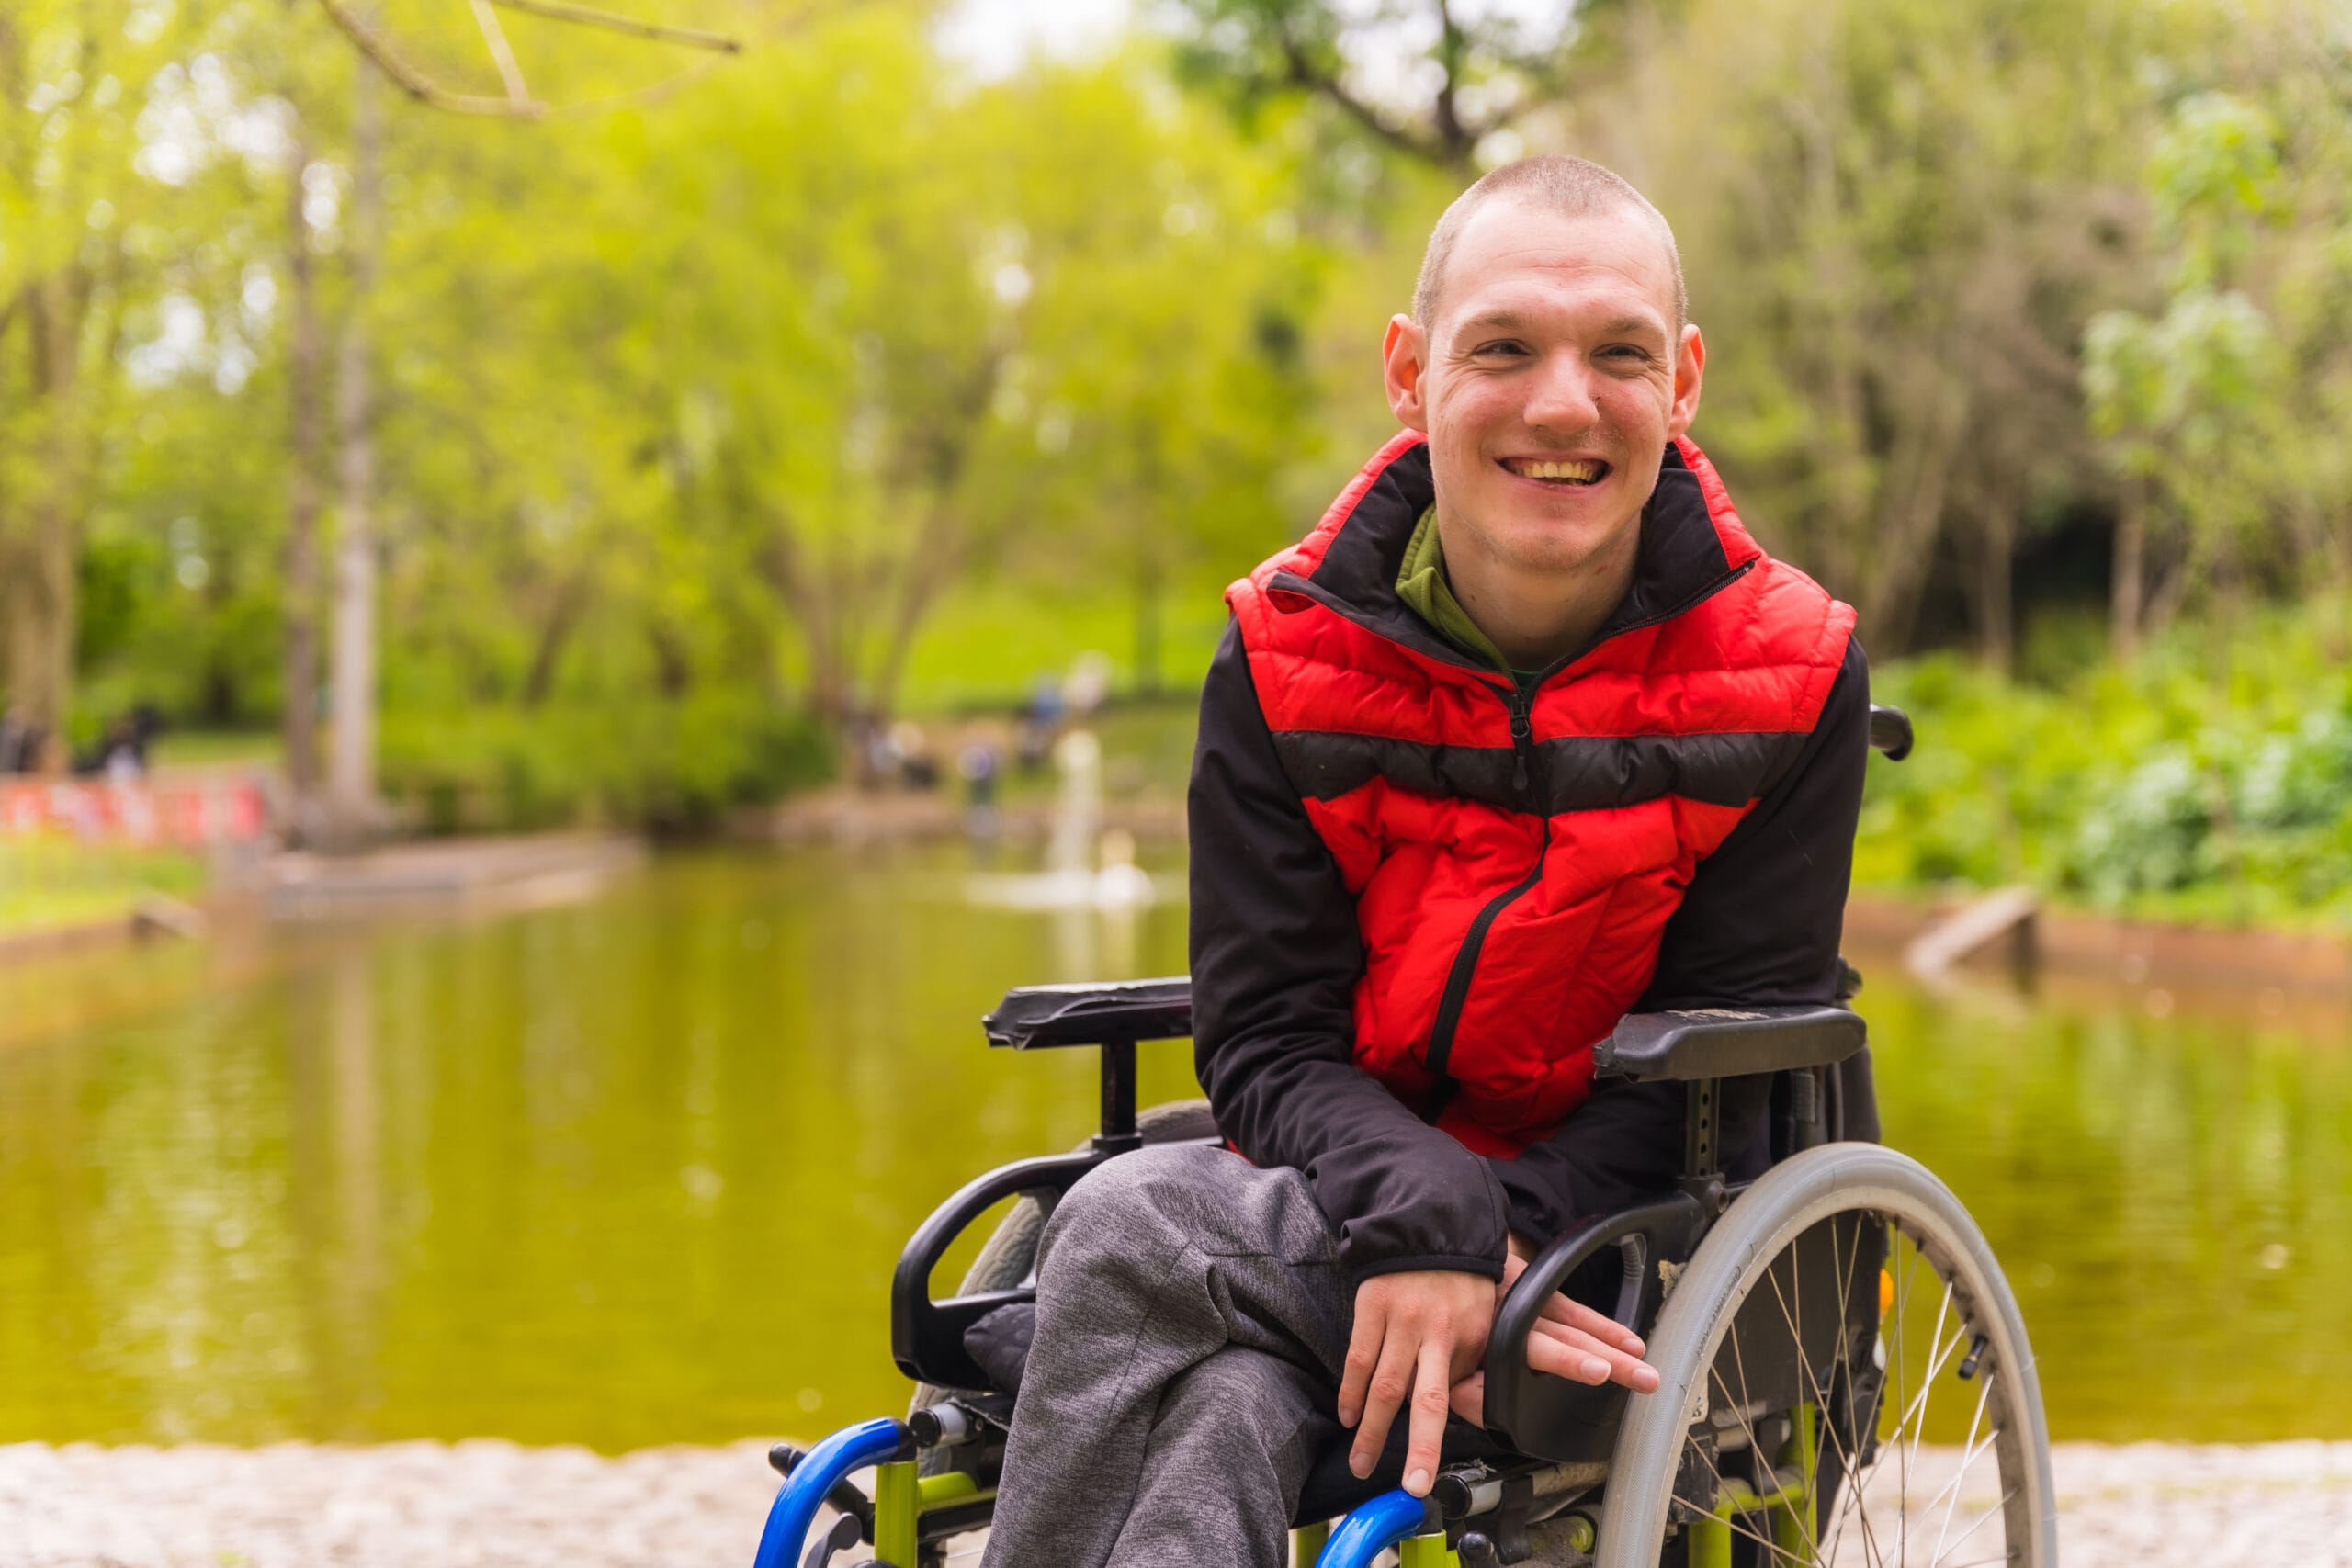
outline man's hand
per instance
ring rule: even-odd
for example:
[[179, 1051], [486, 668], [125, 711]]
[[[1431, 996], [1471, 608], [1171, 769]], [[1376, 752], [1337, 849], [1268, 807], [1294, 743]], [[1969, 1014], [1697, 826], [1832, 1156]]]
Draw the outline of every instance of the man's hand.
[[1451, 1387], [1481, 1360], [1498, 1301], [1493, 1282], [1476, 1273], [1431, 1270], [1382, 1274], [1363, 1281], [1356, 1292], [1352, 1336], [1344, 1364], [1338, 1410], [1341, 1425], [1356, 1428], [1349, 1466], [1359, 1478], [1369, 1475], [1384, 1450], [1394, 1417], [1409, 1398], [1410, 1410], [1404, 1485], [1414, 1495], [1426, 1495], [1434, 1481]]
[[[1595, 1386], [1612, 1380], [1636, 1392], [1648, 1393], [1659, 1386], [1657, 1371], [1640, 1359], [1645, 1347], [1638, 1335], [1599, 1312], [1555, 1292], [1527, 1340], [1530, 1368]], [[1451, 1408], [1470, 1421], [1483, 1422], [1484, 1372], [1475, 1368], [1451, 1388]], [[1532, 1248], [1514, 1233], [1510, 1238], [1502, 1281], [1492, 1288], [1494, 1313], [1533, 1256]]]

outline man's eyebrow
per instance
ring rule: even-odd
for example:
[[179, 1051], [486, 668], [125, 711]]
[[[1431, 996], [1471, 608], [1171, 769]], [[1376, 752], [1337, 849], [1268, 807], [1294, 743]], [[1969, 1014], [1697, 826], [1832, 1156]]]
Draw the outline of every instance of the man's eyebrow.
[[1517, 312], [1507, 310], [1494, 310], [1465, 319], [1456, 323], [1457, 335], [1493, 331], [1507, 333], [1521, 333], [1527, 329], [1527, 320]]
[[[1521, 334], [1531, 330], [1528, 318], [1516, 311], [1505, 309], [1486, 311], [1462, 320], [1456, 324], [1454, 334], [1457, 338], [1489, 332]], [[1626, 337], [1645, 338], [1654, 341], [1664, 335], [1664, 328], [1655, 317], [1624, 313], [1600, 325], [1596, 336], [1611, 338]]]
[[1614, 318], [1600, 328], [1599, 335], [1606, 337], [1633, 336], [1653, 336], [1661, 333], [1661, 324], [1653, 317], [1628, 314]]

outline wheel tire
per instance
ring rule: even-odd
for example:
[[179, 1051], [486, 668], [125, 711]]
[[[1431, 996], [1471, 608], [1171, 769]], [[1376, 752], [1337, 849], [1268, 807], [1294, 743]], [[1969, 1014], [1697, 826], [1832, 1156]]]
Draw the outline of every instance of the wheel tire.
[[[1015, 1288], [1025, 1282], [1034, 1269], [1044, 1219], [1043, 1208], [1032, 1198], [1020, 1199], [990, 1235], [961, 1282], [958, 1293], [965, 1295]], [[1194, 1142], [1219, 1136], [1208, 1100], [1195, 1099], [1168, 1102], [1143, 1110], [1137, 1116], [1137, 1131], [1146, 1145]], [[925, 1382], [916, 1383], [909, 1413], [939, 1402], [954, 1392]], [[929, 1474], [947, 1468], [948, 1454], [927, 1451], [921, 1456], [921, 1473]]]
[[[1914, 1259], [1944, 1283], [1963, 1325], [1987, 1340], [1974, 1375], [1986, 1379], [1978, 1409], [1994, 1413], [1994, 1430], [1984, 1443], [1996, 1453], [2003, 1500], [1997, 1504], [2012, 1562], [2019, 1568], [2055, 1568], [2056, 1519], [2046, 1423], [2030, 1349], [2017, 1302], [1979, 1229], [1950, 1190], [1917, 1161], [1877, 1145], [1849, 1143], [1824, 1145], [1795, 1156], [1769, 1172], [1731, 1204], [1679, 1276], [1649, 1341], [1649, 1358], [1661, 1374], [1658, 1391], [1632, 1399], [1615, 1448], [1595, 1561], [1596, 1568], [1658, 1568], [1687, 1440], [1710, 1406], [1707, 1381], [1732, 1320], [1767, 1270], [1803, 1233], [1832, 1215], [1862, 1212], [1881, 1216], [1915, 1247]], [[1842, 1483], [1858, 1492], [1879, 1472], [1871, 1468]], [[1917, 1398], [1925, 1404], [1939, 1364], [1929, 1366]], [[1994, 1548], [1981, 1541], [1965, 1555], [1980, 1559]], [[1819, 1535], [1830, 1535], [1829, 1522], [1815, 1520]]]

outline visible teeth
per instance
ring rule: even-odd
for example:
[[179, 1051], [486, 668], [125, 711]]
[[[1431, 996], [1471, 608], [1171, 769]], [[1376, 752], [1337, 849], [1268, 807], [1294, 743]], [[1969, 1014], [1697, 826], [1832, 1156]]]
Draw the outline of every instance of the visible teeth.
[[1594, 482], [1600, 477], [1602, 467], [1599, 462], [1567, 461], [1522, 461], [1512, 463], [1513, 470], [1526, 477], [1541, 479]]

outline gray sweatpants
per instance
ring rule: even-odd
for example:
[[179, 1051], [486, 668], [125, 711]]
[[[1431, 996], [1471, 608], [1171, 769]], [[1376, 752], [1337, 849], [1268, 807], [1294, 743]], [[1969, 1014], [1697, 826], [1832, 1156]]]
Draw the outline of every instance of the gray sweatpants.
[[1112, 1160], [1077, 1184], [1057, 1206], [1041, 1238], [1035, 1337], [1021, 1387], [983, 1568], [1067, 1568], [1195, 1562], [1279, 1568], [1287, 1562], [1287, 1529], [1314, 1455], [1346, 1436], [1335, 1418], [1337, 1386], [1351, 1322], [1353, 1290], [1338, 1263], [1333, 1232], [1300, 1172], [1255, 1168], [1227, 1151], [1200, 1145], [1148, 1148]]

